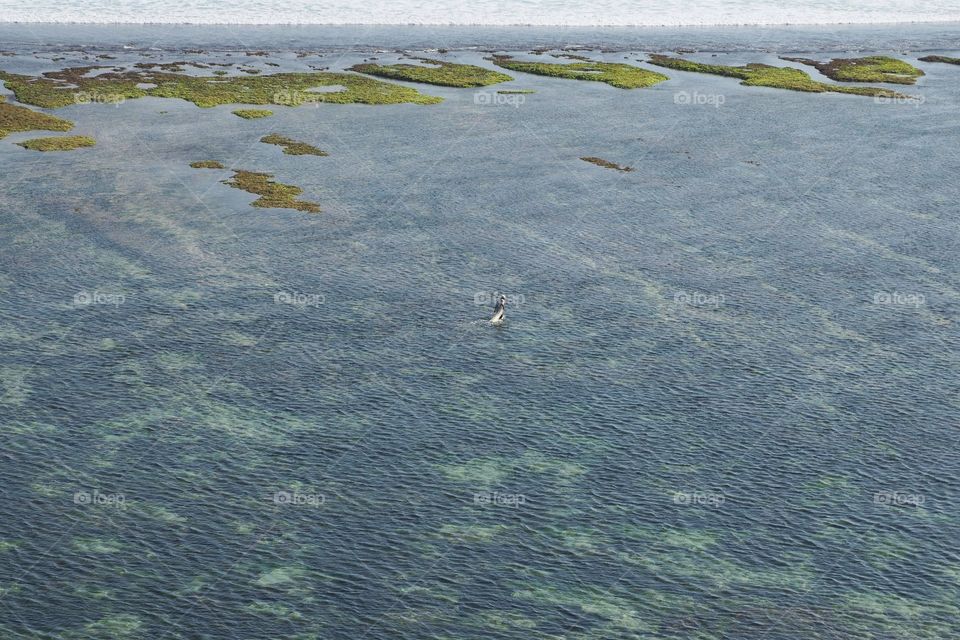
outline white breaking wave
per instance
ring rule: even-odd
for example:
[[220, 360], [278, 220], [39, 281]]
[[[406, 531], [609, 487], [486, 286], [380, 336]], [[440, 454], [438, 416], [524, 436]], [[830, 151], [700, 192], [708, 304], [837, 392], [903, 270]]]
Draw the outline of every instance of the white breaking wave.
[[144, 0], [0, 0], [0, 22], [259, 24], [418, 24], [503, 25], [630, 26], [760, 25], [789, 24], [851, 24], [960, 21], [960, 0], [647, 0], [640, 2], [628, 0], [403, 0], [396, 1], [358, 0], [317, 1], [313, 0], [206, 0], [202, 1]]

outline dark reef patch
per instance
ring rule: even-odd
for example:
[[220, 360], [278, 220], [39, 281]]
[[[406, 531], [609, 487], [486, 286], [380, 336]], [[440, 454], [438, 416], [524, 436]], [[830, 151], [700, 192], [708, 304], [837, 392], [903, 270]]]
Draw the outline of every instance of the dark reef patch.
[[304, 191], [297, 186], [280, 183], [274, 180], [272, 174], [242, 170], [234, 170], [234, 176], [222, 183], [261, 197], [252, 202], [251, 206], [266, 208], [284, 208], [314, 213], [322, 211], [317, 203], [296, 199]]
[[580, 159], [604, 168], [612, 169], [623, 172], [631, 172], [635, 170], [632, 167], [621, 165], [598, 157], [588, 156], [586, 157], [581, 157]]
[[328, 153], [306, 143], [297, 141], [279, 134], [273, 133], [261, 138], [260, 142], [273, 145], [282, 146], [284, 154], [291, 155], [303, 155], [328, 156]]

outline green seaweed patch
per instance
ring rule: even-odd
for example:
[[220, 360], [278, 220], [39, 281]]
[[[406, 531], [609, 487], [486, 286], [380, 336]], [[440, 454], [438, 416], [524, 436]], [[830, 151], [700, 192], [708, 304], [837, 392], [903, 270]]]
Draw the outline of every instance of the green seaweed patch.
[[799, 63], [814, 67], [824, 75], [836, 81], [843, 82], [883, 82], [910, 85], [915, 84], [917, 78], [924, 75], [923, 71], [904, 61], [886, 56], [871, 56], [860, 58], [836, 59], [825, 62], [804, 58], [783, 57], [780, 59]]
[[279, 146], [283, 147], [283, 153], [290, 155], [303, 155], [328, 156], [328, 153], [313, 146], [306, 143], [296, 141], [290, 138], [274, 133], [261, 138], [260, 142]]
[[190, 163], [190, 167], [194, 168], [223, 169], [225, 168], [223, 164], [218, 161], [212, 160], [206, 160], [202, 161], [197, 161]]
[[[267, 105], [272, 104], [293, 106], [309, 102], [379, 104], [397, 104], [401, 103], [432, 104], [442, 102], [442, 98], [422, 94], [415, 89], [351, 73], [317, 72], [227, 77], [186, 75], [151, 69], [147, 70], [109, 71], [93, 76], [87, 74], [102, 67], [86, 66], [45, 73], [41, 76], [29, 76], [0, 71], [0, 78], [22, 103], [48, 108], [58, 108], [77, 103], [96, 102], [120, 103], [124, 100], [145, 97], [179, 98], [204, 108], [227, 104]], [[318, 87], [342, 86], [343, 90], [331, 92], [310, 91]]]
[[594, 157], [581, 157], [580, 159], [598, 166], [623, 172], [630, 172], [635, 170], [631, 167], [622, 165], [597, 157]]
[[296, 199], [304, 191], [296, 186], [276, 182], [271, 174], [241, 170], [235, 170], [232, 178], [223, 181], [223, 184], [261, 196], [250, 205], [265, 208], [284, 208], [315, 213], [322, 211], [316, 203]]
[[440, 533], [445, 536], [460, 542], [486, 542], [491, 540], [498, 534], [506, 530], [507, 526], [499, 524], [488, 526], [473, 524], [460, 525], [456, 524], [445, 524], [441, 526]]
[[132, 614], [120, 614], [113, 616], [108, 616], [87, 624], [83, 627], [79, 637], [84, 638], [111, 638], [118, 639], [135, 637], [139, 635], [143, 624], [140, 618]]
[[579, 587], [571, 591], [563, 591], [552, 586], [544, 586], [533, 584], [513, 592], [513, 598], [530, 602], [539, 607], [560, 608], [577, 612], [582, 616], [589, 615], [605, 619], [609, 624], [609, 634], [602, 637], [624, 636], [623, 631], [631, 632], [631, 637], [652, 633], [657, 630], [641, 618], [635, 602], [602, 589], [591, 587]]
[[233, 114], [244, 119], [258, 119], [272, 116], [274, 111], [258, 109], [239, 109], [231, 111]]
[[526, 62], [515, 60], [509, 56], [495, 55], [491, 59], [496, 65], [510, 70], [561, 78], [604, 82], [617, 88], [628, 89], [649, 87], [669, 79], [665, 75], [635, 66], [621, 63], [587, 62], [578, 62], [566, 64], [560, 63]]
[[303, 615], [299, 612], [281, 603], [273, 602], [256, 601], [249, 604], [244, 608], [255, 615], [262, 616], [267, 615], [282, 619], [297, 621], [303, 619]]
[[499, 72], [475, 65], [453, 63], [427, 58], [418, 58], [425, 65], [417, 65], [401, 63], [390, 65], [383, 65], [372, 63], [363, 63], [352, 66], [349, 70], [360, 73], [393, 79], [462, 88], [486, 86], [513, 80], [511, 76]]
[[451, 481], [469, 483], [477, 487], [491, 487], [502, 483], [512, 474], [519, 472], [529, 472], [554, 475], [559, 481], [573, 480], [585, 472], [585, 468], [579, 464], [558, 459], [550, 458], [539, 452], [529, 451], [517, 458], [496, 457], [476, 458], [457, 464], [440, 465], [440, 471]]
[[99, 66], [86, 66], [69, 68], [57, 71], [47, 72], [38, 77], [15, 74], [0, 71], [0, 78], [21, 103], [47, 108], [58, 108], [74, 104], [85, 104], [94, 102], [118, 104], [127, 99], [139, 98], [147, 95], [147, 91], [137, 84], [154, 84], [161, 73], [152, 71], [110, 71], [94, 76], [87, 76], [91, 72], [106, 68]]
[[25, 107], [6, 103], [4, 97], [0, 95], [0, 140], [11, 133], [37, 130], [56, 131], [69, 131], [73, 126], [72, 122], [50, 115], [34, 111]]
[[32, 139], [17, 143], [17, 145], [27, 149], [41, 152], [64, 151], [74, 150], [79, 148], [95, 146], [96, 142], [93, 138], [86, 136], [61, 136], [57, 137], [49, 137]]
[[956, 65], [960, 65], [960, 58], [937, 55], [932, 55], [919, 58], [918, 60], [924, 62], [936, 62]]
[[752, 63], [739, 67], [699, 63], [679, 58], [656, 54], [651, 54], [650, 63], [655, 65], [678, 70], [738, 78], [742, 80], [741, 84], [748, 86], [759, 86], [814, 93], [832, 92], [868, 96], [905, 99], [912, 99], [912, 97], [889, 89], [876, 87], [846, 87], [814, 81], [806, 72], [790, 67], [778, 67], [757, 63]]
[[498, 90], [497, 93], [500, 94], [518, 94], [522, 95], [529, 94], [533, 94], [537, 92], [535, 90], [527, 89], [516, 89], [514, 90]]
[[292, 584], [303, 579], [307, 572], [302, 568], [295, 566], [280, 566], [261, 573], [257, 580], [253, 583], [259, 587], [277, 587]]

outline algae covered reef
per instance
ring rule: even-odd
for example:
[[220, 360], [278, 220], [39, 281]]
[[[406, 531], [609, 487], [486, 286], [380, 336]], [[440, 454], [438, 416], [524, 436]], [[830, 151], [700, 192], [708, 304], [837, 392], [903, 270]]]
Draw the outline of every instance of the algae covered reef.
[[190, 165], [193, 168], [225, 169], [224, 165], [218, 161], [212, 160], [205, 160], [203, 161], [199, 161], [191, 162]]
[[274, 133], [261, 138], [259, 142], [283, 147], [283, 153], [289, 155], [303, 155], [326, 156], [330, 155], [326, 152], [306, 143], [300, 142], [284, 136]]
[[589, 156], [579, 158], [582, 160], [604, 168], [612, 169], [623, 172], [631, 172], [635, 170], [631, 167], [622, 165], [597, 157]]
[[[0, 78], [21, 103], [47, 108], [57, 108], [84, 102], [104, 102], [117, 103], [146, 96], [183, 99], [201, 107], [212, 107], [225, 104], [294, 105], [310, 102], [377, 104], [433, 104], [441, 102], [442, 98], [421, 94], [417, 90], [350, 73], [318, 72], [284, 73], [251, 77], [218, 77], [192, 76], [153, 70], [106, 71], [93, 76], [87, 75], [104, 67], [87, 66], [70, 68], [46, 73], [38, 77], [0, 71]], [[311, 90], [333, 86], [343, 87], [341, 91], [315, 92]]]
[[956, 65], [960, 65], [960, 58], [938, 55], [930, 55], [928, 56], [921, 57], [917, 59], [923, 62], [936, 62]]
[[73, 128], [73, 123], [67, 120], [35, 111], [19, 105], [12, 105], [6, 102], [4, 97], [0, 95], [0, 140], [11, 133], [39, 130], [66, 132]]
[[515, 71], [560, 78], [603, 82], [617, 88], [628, 89], [649, 87], [669, 79], [665, 75], [628, 64], [599, 62], [550, 63], [518, 61], [507, 55], [496, 55], [489, 59], [498, 66]]
[[317, 203], [296, 199], [304, 191], [297, 186], [280, 183], [274, 180], [272, 174], [242, 170], [235, 170], [232, 178], [223, 181], [223, 183], [259, 196], [261, 197], [252, 202], [251, 206], [266, 208], [285, 208], [314, 213], [322, 211]]
[[883, 82], [910, 85], [915, 84], [917, 78], [923, 76], [924, 72], [904, 61], [885, 56], [871, 56], [862, 58], [834, 59], [828, 62], [823, 62], [807, 58], [791, 57], [782, 57], [783, 60], [799, 63], [814, 67], [824, 75], [838, 82]]
[[237, 116], [244, 119], [259, 119], [269, 117], [273, 115], [273, 111], [260, 109], [238, 109], [231, 112]]
[[402, 63], [390, 65], [383, 65], [372, 63], [362, 63], [350, 67], [351, 71], [392, 79], [424, 83], [443, 86], [466, 88], [486, 86], [513, 80], [511, 76], [475, 65], [453, 63], [427, 58], [421, 58], [422, 65]]
[[834, 92], [866, 96], [908, 99], [912, 97], [886, 88], [872, 87], [846, 87], [814, 81], [808, 74], [801, 70], [790, 67], [778, 67], [757, 63], [752, 63], [739, 67], [699, 63], [680, 58], [656, 54], [651, 54], [650, 64], [678, 70], [740, 78], [744, 86], [760, 86], [815, 93]]
[[95, 146], [96, 142], [93, 138], [86, 136], [63, 136], [61, 137], [49, 137], [32, 139], [17, 143], [17, 145], [27, 149], [44, 152], [57, 151], [67, 151], [85, 147], [90, 147]]

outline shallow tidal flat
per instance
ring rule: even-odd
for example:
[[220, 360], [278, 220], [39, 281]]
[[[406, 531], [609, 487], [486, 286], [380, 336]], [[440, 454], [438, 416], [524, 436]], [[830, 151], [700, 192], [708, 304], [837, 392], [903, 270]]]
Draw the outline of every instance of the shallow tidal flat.
[[[374, 104], [300, 101], [199, 105], [163, 95], [25, 109], [68, 121], [97, 146], [61, 153], [32, 153], [16, 143], [63, 132], [10, 130], [0, 142], [0, 339], [0, 419], [4, 456], [0, 512], [0, 637], [85, 639], [442, 638], [740, 640], [939, 640], [960, 636], [958, 464], [951, 447], [957, 412], [959, 184], [952, 178], [960, 69], [896, 54], [925, 72], [913, 86], [891, 85], [923, 102], [743, 85], [741, 79], [649, 65], [647, 53], [582, 51], [577, 54], [663, 73], [670, 79], [637, 89], [495, 67], [485, 51], [417, 54], [502, 71], [515, 79], [479, 89], [395, 82], [443, 102]], [[207, 44], [204, 52], [19, 50], [0, 59], [0, 69], [24, 76], [85, 64], [200, 62], [179, 67], [200, 77], [260, 78], [278, 73], [337, 72], [376, 56], [384, 66], [405, 61], [393, 53], [231, 50]], [[821, 84], [840, 85], [809, 66], [778, 59], [780, 54], [828, 61], [848, 54], [802, 51], [668, 54], [703, 64], [793, 66]], [[295, 187], [324, 213], [250, 207], [258, 196], [228, 183], [241, 171], [256, 172], [254, 188]], [[510, 296], [505, 325], [486, 322], [498, 291]], [[475, 97], [512, 89], [537, 92], [507, 104]], [[273, 117], [245, 120], [231, 111], [270, 104]], [[505, 52], [518, 60], [565, 61], [525, 48]], [[284, 154], [301, 143], [329, 156]]]

